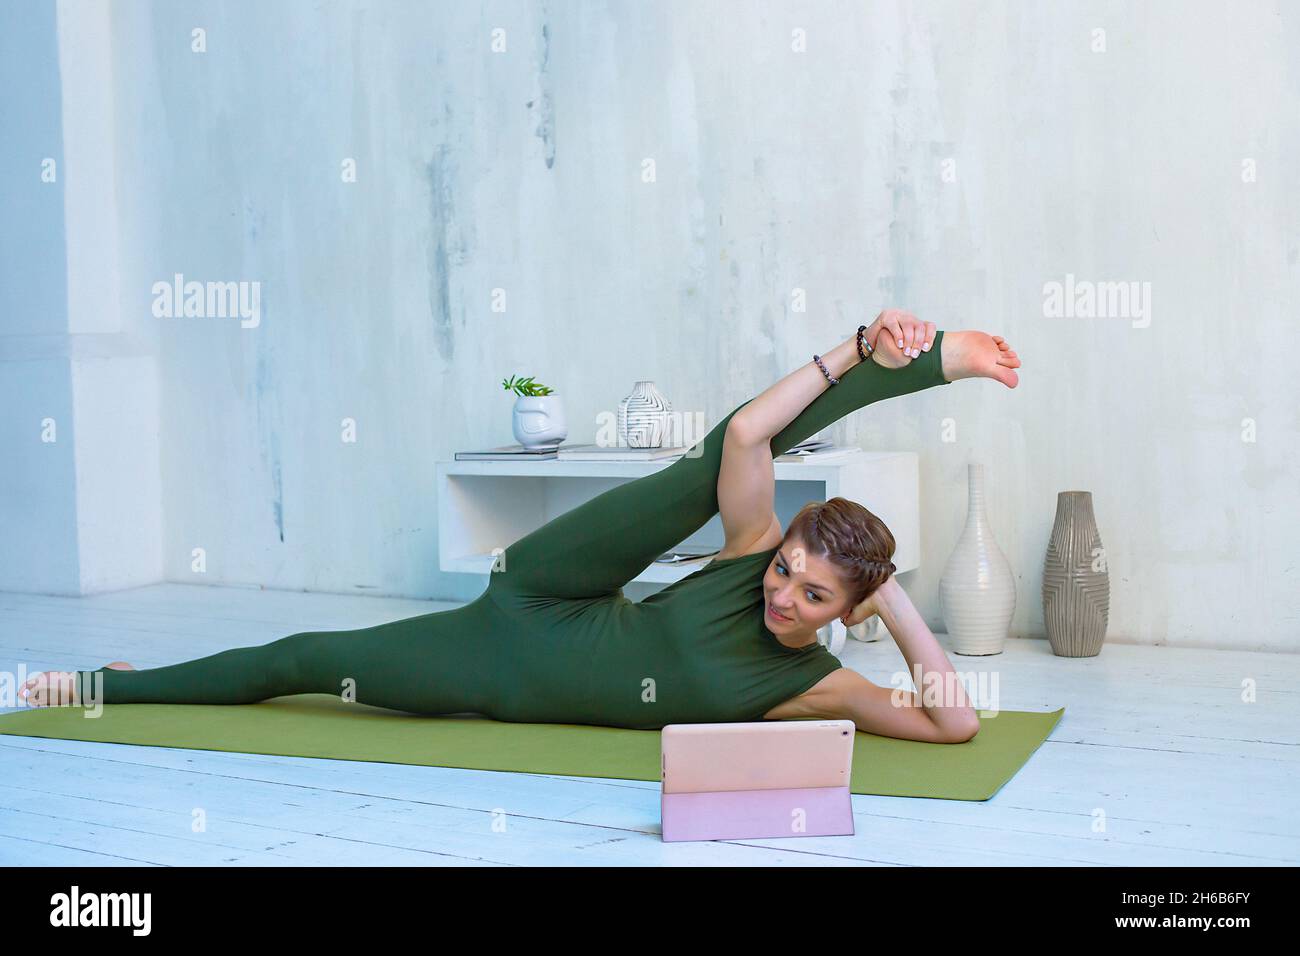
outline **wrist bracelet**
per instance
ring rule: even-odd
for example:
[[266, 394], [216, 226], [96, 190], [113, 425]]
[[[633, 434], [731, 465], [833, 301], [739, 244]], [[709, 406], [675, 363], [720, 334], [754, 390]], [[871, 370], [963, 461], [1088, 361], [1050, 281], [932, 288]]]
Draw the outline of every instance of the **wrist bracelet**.
[[867, 354], [863, 350], [863, 334], [869, 326], [864, 325], [860, 325], [857, 332], [857, 350], [861, 361], [867, 362], [868, 354], [874, 350], [870, 343], [867, 343]]
[[813, 359], [831, 385], [839, 385], [839, 379], [831, 376], [830, 374], [824, 365], [820, 356], [815, 354]]

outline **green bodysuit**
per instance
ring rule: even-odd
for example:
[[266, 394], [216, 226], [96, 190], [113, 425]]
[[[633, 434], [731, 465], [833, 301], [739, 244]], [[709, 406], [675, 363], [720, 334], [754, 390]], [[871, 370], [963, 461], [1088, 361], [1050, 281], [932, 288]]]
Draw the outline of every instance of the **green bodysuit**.
[[[78, 672], [103, 678], [101, 702], [239, 704], [299, 693], [348, 693], [361, 703], [420, 714], [476, 713], [504, 721], [553, 722], [658, 729], [670, 723], [756, 721], [778, 704], [800, 695], [842, 665], [821, 645], [787, 648], [766, 628], [762, 580], [777, 549], [712, 562], [637, 603], [625, 598], [622, 588], [660, 556], [691, 536], [718, 512], [717, 485], [726, 425], [746, 402], [730, 413], [686, 454], [658, 472], [624, 483], [557, 517], [506, 547], [481, 596], [462, 607], [360, 629], [297, 633], [263, 645], [236, 648], [186, 662], [147, 670]], [[931, 348], [900, 369], [886, 369], [869, 361], [854, 365], [769, 442], [774, 457], [865, 405], [942, 384], [940, 330]]]

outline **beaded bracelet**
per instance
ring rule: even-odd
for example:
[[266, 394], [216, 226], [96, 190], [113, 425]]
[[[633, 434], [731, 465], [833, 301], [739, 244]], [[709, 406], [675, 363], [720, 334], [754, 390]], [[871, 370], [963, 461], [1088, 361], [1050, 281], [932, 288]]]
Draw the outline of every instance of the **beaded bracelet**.
[[820, 356], [815, 354], [813, 359], [829, 382], [833, 385], [839, 384], [839, 379], [831, 376], [822, 361]]
[[874, 351], [874, 347], [869, 343], [867, 343], [867, 352], [863, 353], [863, 333], [867, 330], [868, 326], [864, 325], [860, 325], [857, 331], [857, 350], [861, 361], [866, 362], [869, 353]]

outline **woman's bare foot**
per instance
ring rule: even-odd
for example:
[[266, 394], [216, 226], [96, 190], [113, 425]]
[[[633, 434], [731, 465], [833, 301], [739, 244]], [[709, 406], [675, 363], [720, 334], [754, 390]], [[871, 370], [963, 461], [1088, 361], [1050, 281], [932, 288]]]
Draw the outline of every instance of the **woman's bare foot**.
[[999, 381], [1011, 389], [1018, 385], [1018, 374], [1013, 370], [1022, 364], [1005, 339], [979, 331], [945, 331], [940, 344], [942, 375], [950, 382], [965, 378], [985, 377]]
[[[76, 672], [64, 672], [52, 671], [38, 674], [27, 681], [18, 691], [19, 698], [28, 700], [29, 706], [38, 707], [49, 706], [53, 703], [66, 705], [79, 703], [76, 688]], [[133, 666], [126, 662], [119, 661], [106, 664], [105, 668], [121, 670], [134, 670]]]

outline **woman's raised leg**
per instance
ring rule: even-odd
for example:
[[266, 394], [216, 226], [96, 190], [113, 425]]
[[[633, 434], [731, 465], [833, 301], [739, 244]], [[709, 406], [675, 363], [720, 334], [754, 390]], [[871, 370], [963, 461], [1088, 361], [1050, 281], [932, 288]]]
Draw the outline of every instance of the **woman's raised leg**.
[[[733, 410], [684, 456], [662, 470], [611, 489], [556, 518], [510, 545], [490, 577], [489, 592], [523, 597], [592, 598], [615, 593], [661, 555], [693, 534], [718, 512], [717, 484], [727, 423], [750, 399]], [[855, 364], [796, 416], [770, 443], [774, 458], [852, 412], [875, 402], [950, 383], [942, 374], [941, 349], [944, 332], [937, 330], [932, 347], [903, 368], [889, 369], [870, 361]]]

